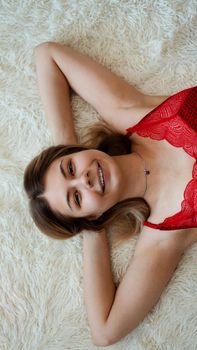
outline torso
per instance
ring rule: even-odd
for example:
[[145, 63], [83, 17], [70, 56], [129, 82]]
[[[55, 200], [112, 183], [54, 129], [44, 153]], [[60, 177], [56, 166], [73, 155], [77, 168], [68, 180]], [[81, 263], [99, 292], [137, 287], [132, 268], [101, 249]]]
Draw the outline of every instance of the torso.
[[[148, 186], [145, 199], [149, 204], [151, 208], [151, 214], [147, 221], [154, 223], [161, 223], [164, 219], [173, 215], [181, 210], [181, 206], [184, 196], [184, 191], [188, 183], [192, 178], [192, 171], [195, 160], [181, 148], [173, 147], [166, 141], [159, 141], [148, 138], [140, 137], [137, 133], [133, 133], [131, 137], [132, 143], [132, 150], [137, 152], [146, 159], [147, 167], [150, 166], [151, 173], [148, 177]], [[114, 131], [125, 134], [126, 129], [136, 125], [146, 115], [167, 99], [167, 96], [149, 96], [145, 95], [144, 104], [134, 106], [133, 103], [124, 107], [121, 106], [116, 113], [120, 117], [104, 118], [106, 122], [110, 122], [110, 127], [113, 127]], [[197, 228], [173, 230], [164, 231], [144, 226], [139, 236], [138, 243], [138, 247], [145, 247], [152, 244], [159, 244], [162, 242], [171, 242], [181, 249], [184, 250], [192, 244], [197, 241]]]
[[[192, 178], [192, 171], [195, 160], [181, 148], [174, 147], [164, 140], [162, 141], [153, 140], [148, 138], [141, 137], [136, 134], [131, 135], [132, 145], [132, 150], [140, 153], [146, 160], [147, 168], [150, 169], [150, 174], [148, 177], [148, 187], [145, 199], [149, 204], [151, 208], [151, 214], [147, 221], [154, 223], [161, 223], [166, 218], [173, 215], [181, 210], [181, 206], [184, 196], [184, 191], [188, 183]], [[172, 231], [163, 231], [150, 228], [144, 226], [143, 230], [140, 234], [140, 238], [146, 244], [156, 243], [165, 240], [172, 240], [185, 249], [193, 243], [197, 241], [197, 228]]]

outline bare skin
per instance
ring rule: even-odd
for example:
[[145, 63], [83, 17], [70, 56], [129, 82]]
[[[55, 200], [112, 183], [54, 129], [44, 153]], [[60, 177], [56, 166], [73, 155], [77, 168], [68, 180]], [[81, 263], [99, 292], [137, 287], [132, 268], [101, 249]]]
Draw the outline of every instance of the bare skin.
[[[128, 198], [128, 187], [130, 190], [129, 195], [131, 198], [136, 197], [142, 197], [144, 193], [145, 181], [143, 170], [143, 165], [135, 153], [112, 157], [98, 150], [84, 150], [86, 151], [76, 153], [59, 158], [52, 163], [45, 176], [45, 191], [44, 195], [53, 209], [66, 216], [79, 217], [90, 217], [95, 218], [101, 216], [107, 210], [118, 202]], [[99, 170], [99, 166], [103, 174], [105, 181], [105, 188], [103, 189], [100, 181]], [[69, 194], [69, 200], [66, 198]]]
[[[162, 231], [144, 227], [140, 234], [128, 269], [118, 287], [114, 285], [110, 263], [110, 256], [105, 230], [102, 234], [84, 233], [84, 292], [89, 324], [91, 329], [92, 339], [95, 345], [102, 346], [113, 344], [133, 330], [144, 318], [157, 302], [165, 287], [170, 280], [180, 261], [185, 251], [189, 246], [197, 241], [197, 229]], [[41, 97], [46, 113], [48, 124], [53, 136], [54, 143], [77, 143], [77, 137], [75, 133], [70, 102], [70, 87], [86, 101], [91, 104], [104, 120], [108, 124], [119, 132], [125, 134], [125, 130], [138, 122], [148, 113], [165, 100], [168, 96], [149, 96], [142, 93], [122, 79], [89, 58], [64, 45], [49, 42], [39, 45], [36, 49], [36, 64], [39, 88]], [[144, 198], [150, 203], [152, 211], [149, 221], [157, 223], [179, 211], [185, 187], [191, 178], [194, 160], [182, 150], [171, 146], [165, 141], [159, 142], [132, 135], [133, 150], [138, 152], [145, 159], [147, 167], [152, 172], [148, 178], [148, 188]], [[135, 174], [131, 172], [130, 163], [135, 164], [136, 172], [142, 170], [142, 164], [132, 154], [125, 157], [125, 161], [117, 163], [127, 176], [132, 175], [135, 182]], [[138, 192], [142, 191], [144, 178], [140, 175]], [[128, 197], [133, 195], [133, 187], [127, 184], [127, 193]], [[62, 184], [61, 179], [58, 185], [66, 191], [69, 183]], [[48, 181], [48, 194], [52, 189], [52, 184]], [[95, 182], [96, 190], [99, 183]], [[55, 167], [54, 174], [58, 176]], [[83, 178], [81, 174], [77, 181]], [[77, 184], [82, 186], [82, 181]], [[169, 193], [172, 194], [169, 201]]]

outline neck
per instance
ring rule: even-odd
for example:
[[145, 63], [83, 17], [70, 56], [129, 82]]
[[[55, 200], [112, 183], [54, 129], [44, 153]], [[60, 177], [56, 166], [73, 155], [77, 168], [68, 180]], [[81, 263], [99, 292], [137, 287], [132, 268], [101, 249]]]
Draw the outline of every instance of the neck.
[[[148, 184], [148, 180], [144, 170], [145, 170], [145, 165], [144, 161], [146, 161], [143, 156], [139, 152], [139, 155], [134, 152], [136, 151], [133, 151], [133, 153], [125, 155], [117, 156], [113, 157], [119, 166], [122, 172], [122, 179], [124, 185], [120, 201], [130, 197], [131, 198], [138, 197], [145, 198], [146, 192], [146, 187]], [[149, 171], [150, 170], [148, 167], [148, 163], [146, 165]], [[142, 160], [140, 156], [142, 156]]]

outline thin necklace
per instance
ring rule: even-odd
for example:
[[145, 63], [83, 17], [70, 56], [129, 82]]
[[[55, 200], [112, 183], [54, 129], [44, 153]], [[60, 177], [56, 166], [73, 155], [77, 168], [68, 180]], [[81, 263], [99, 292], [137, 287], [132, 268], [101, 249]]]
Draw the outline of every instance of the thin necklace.
[[138, 152], [134, 151], [135, 152], [131, 152], [137, 154], [142, 160], [144, 163], [144, 171], [146, 183], [145, 186], [145, 190], [143, 196], [143, 198], [147, 190], [147, 177], [150, 173], [150, 170], [147, 169], [145, 160], [143, 158]]

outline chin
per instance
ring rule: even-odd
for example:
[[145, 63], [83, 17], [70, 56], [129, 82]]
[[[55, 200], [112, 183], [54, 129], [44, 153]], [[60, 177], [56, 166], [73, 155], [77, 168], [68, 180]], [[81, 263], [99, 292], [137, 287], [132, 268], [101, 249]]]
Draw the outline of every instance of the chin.
[[90, 215], [88, 218], [88, 219], [92, 220], [96, 220], [102, 215]]

